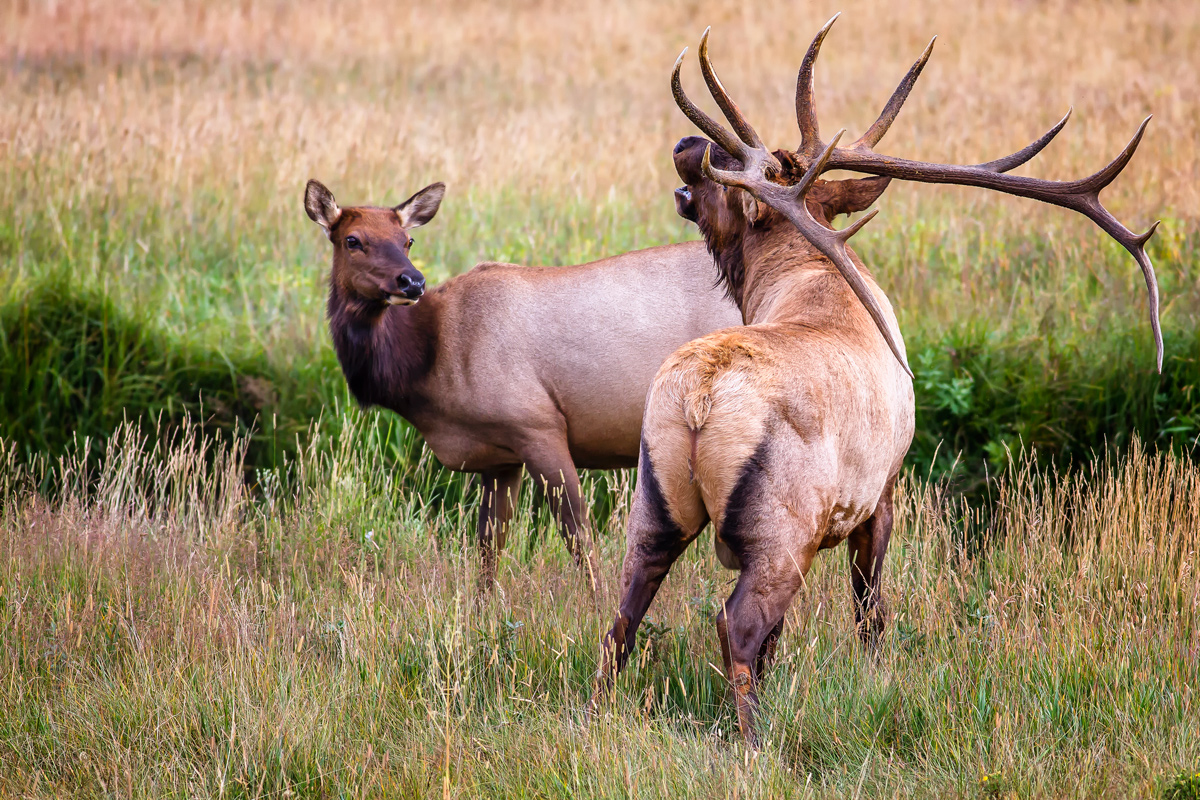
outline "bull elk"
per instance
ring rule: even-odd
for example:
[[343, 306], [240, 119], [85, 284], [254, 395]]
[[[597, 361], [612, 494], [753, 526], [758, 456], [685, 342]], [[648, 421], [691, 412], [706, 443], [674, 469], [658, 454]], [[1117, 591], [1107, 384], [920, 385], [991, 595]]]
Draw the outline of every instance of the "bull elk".
[[[742, 310], [746, 327], [713, 333], [681, 347], [665, 361], [654, 379], [647, 402], [637, 484], [628, 524], [619, 611], [603, 641], [593, 709], [625, 664], [640, 622], [675, 560], [711, 520], [717, 556], [725, 567], [741, 571], [734, 589], [715, 620], [727, 678], [733, 686], [740, 730], [753, 745], [757, 681], [771, 661], [786, 614], [818, 551], [847, 541], [856, 624], [865, 644], [872, 646], [882, 633], [881, 574], [893, 523], [893, 488], [914, 431], [914, 394], [903, 341], [889, 300], [846, 241], [870, 219], [870, 215], [839, 231], [813, 196], [836, 193], [856, 199], [846, 205], [865, 209], [892, 179], [977, 186], [1059, 205], [1086, 214], [1132, 253], [1145, 274], [1160, 366], [1162, 357], [1155, 276], [1143, 246], [1153, 232], [1134, 235], [1105, 210], [1097, 196], [1131, 159], [1146, 124], [1113, 163], [1087, 179], [1066, 183], [1005, 175], [1037, 154], [1064, 127], [1066, 117], [1033, 144], [1005, 158], [972, 167], [918, 162], [877, 154], [872, 149], [888, 130], [930, 55], [932, 43], [896, 89], [877, 121], [850, 146], [839, 146], [841, 132], [826, 144], [820, 138], [812, 94], [813, 65], [833, 19], [814, 38], [802, 63], [795, 93], [800, 149], [768, 151], [727, 93], [710, 64], [706, 31], [698, 52], [702, 74], [732, 133], [695, 106], [682, 91], [679, 56], [671, 82], [678, 108], [709, 138], [685, 137], [674, 149], [674, 163], [686, 185], [676, 191], [680, 215], [697, 223], [727, 285]], [[875, 177], [825, 183], [818, 176], [835, 168], [870, 174]]]
[[681, 344], [717, 329], [742, 323], [736, 308], [718, 287], [713, 261], [701, 241], [661, 246], [577, 266], [537, 268], [487, 262], [426, 292], [424, 277], [411, 262], [412, 229], [431, 221], [440, 206], [445, 186], [436, 182], [394, 208], [339, 207], [330, 191], [316, 180], [307, 183], [305, 210], [324, 230], [333, 246], [327, 313], [334, 347], [351, 392], [363, 406], [380, 405], [398, 413], [414, 424], [443, 466], [481, 474], [482, 496], [477, 532], [482, 553], [481, 590], [490, 588], [495, 576], [497, 546], [503, 547], [524, 465], [544, 492], [574, 560], [589, 567], [592, 581], [599, 577], [580, 536], [587, 528], [577, 468], [635, 467], [646, 391], [662, 360]]

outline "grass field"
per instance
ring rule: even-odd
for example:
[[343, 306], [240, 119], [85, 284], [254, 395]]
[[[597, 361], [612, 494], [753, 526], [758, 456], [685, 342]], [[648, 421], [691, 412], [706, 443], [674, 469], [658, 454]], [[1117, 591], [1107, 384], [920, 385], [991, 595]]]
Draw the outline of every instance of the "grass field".
[[[235, 444], [122, 432], [114, 440], [107, 470], [93, 481], [75, 457], [52, 469], [62, 492], [51, 500], [33, 493], [45, 464], [26, 467], [10, 452], [1, 460], [0, 699], [0, 790], [16, 795], [303, 797], [385, 796], [528, 797], [1163, 796], [1200, 789], [1197, 667], [1200, 642], [1200, 469], [1173, 457], [1134, 457], [1095, 466], [1069, 479], [1043, 478], [1028, 461], [995, 485], [999, 510], [986, 528], [940, 488], [908, 480], [899, 493], [897, 531], [885, 583], [894, 625], [877, 660], [858, 651], [840, 551], [820, 558], [789, 621], [777, 667], [764, 687], [765, 748], [756, 758], [743, 750], [726, 694], [711, 617], [731, 584], [705, 540], [685, 555], [660, 594], [614, 703], [589, 725], [582, 712], [613, 587], [594, 604], [562, 548], [525, 549], [531, 531], [520, 525], [494, 597], [477, 605], [468, 528], [453, 510], [429, 517], [419, 494], [397, 491], [398, 478], [376, 468], [377, 428], [344, 432], [341, 448], [318, 440], [286, 469], [262, 476], [263, 496], [247, 496]], [[603, 562], [615, 568], [621, 556], [622, 505], [601, 537]]]
[[[0, 597], [0, 794], [109, 795], [791, 796], [1200, 796], [1200, 745], [1196, 458], [1200, 419], [1200, 15], [1190, 2], [860, 3], [847, 9], [824, 46], [816, 91], [824, 131], [862, 132], [931, 34], [940, 35], [933, 59], [881, 150], [939, 161], [982, 162], [1028, 143], [1074, 105], [1072, 122], [1024, 174], [1076, 178], [1107, 164], [1149, 112], [1156, 116], [1134, 162], [1103, 198], [1135, 230], [1165, 220], [1150, 249], [1161, 279], [1166, 360], [1156, 376], [1141, 277], [1126, 253], [1068, 212], [970, 190], [893, 185], [855, 245], [894, 301], [917, 376], [918, 424], [887, 581], [895, 625], [877, 664], [853, 649], [841, 553], [826, 554], [790, 620], [783, 661], [768, 688], [769, 747], [753, 760], [736, 745], [709, 613], [729, 582], [704, 545], [689, 554], [655, 606], [647, 644], [612, 713], [585, 729], [580, 714], [610, 596], [593, 613], [556, 540], [524, 526], [502, 564], [502, 593], [480, 610], [471, 605], [470, 486], [438, 467], [396, 417], [352, 408], [322, 317], [329, 246], [301, 209], [304, 181], [319, 177], [345, 202], [396, 203], [435, 179], [450, 185], [438, 219], [417, 234], [418, 265], [436, 282], [486, 259], [565, 264], [697, 235], [673, 213], [670, 147], [692, 129], [670, 100], [667, 81], [675, 56], [712, 24], [712, 53], [726, 83], [769, 144], [796, 146], [791, 92], [803, 47], [835, 8], [792, 3], [398, 4], [322, 0], [186, 3], [181, 0], [23, 0], [0, 5]], [[629, 474], [591, 481], [607, 570], [616, 574]], [[702, 79], [690, 61], [683, 78], [698, 100]]]

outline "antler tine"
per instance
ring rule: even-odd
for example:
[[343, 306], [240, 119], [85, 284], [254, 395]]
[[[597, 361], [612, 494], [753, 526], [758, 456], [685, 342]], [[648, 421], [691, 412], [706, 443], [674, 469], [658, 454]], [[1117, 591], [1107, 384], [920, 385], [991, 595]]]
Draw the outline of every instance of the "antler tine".
[[699, 49], [699, 60], [702, 73], [711, 95], [739, 138], [747, 145], [757, 148], [763, 148], [762, 142], [754, 129], [744, 117], [737, 105], [728, 94], [716, 73], [708, 54], [708, 42], [711, 26], [703, 32]]
[[1163, 346], [1159, 317], [1157, 278], [1144, 246], [1157, 228], [1157, 222], [1144, 234], [1135, 234], [1115, 218], [1099, 201], [1099, 193], [1113, 181], [1128, 164], [1141, 140], [1150, 118], [1144, 120], [1132, 139], [1115, 159], [1095, 174], [1077, 181], [1053, 181], [1003, 174], [1008, 170], [1032, 158], [1065, 124], [1065, 118], [1037, 141], [1014, 154], [982, 165], [965, 166], [913, 161], [878, 154], [868, 148], [840, 148], [826, 161], [825, 170], [843, 169], [916, 182], [972, 186], [1037, 200], [1081, 213], [1129, 251], [1142, 271], [1147, 287], [1150, 319], [1156, 347], [1156, 365], [1161, 372]]
[[839, 11], [821, 29], [810, 44], [798, 73], [795, 102], [797, 122], [801, 135], [800, 153], [810, 158], [815, 157], [821, 150], [823, 146], [820, 140], [818, 123], [814, 101], [813, 76], [815, 62], [824, 39], [831, 27], [840, 15]]
[[1105, 167], [1091, 176], [1078, 182], [1080, 189], [1084, 188], [1097, 194], [1111, 183], [1129, 163], [1141, 141], [1152, 116], [1145, 117], [1134, 135], [1119, 155]]
[[1143, 234], [1134, 234], [1101, 207], [1101, 211], [1109, 218], [1103, 223], [1093, 218], [1102, 229], [1120, 243], [1131, 253], [1141, 270], [1146, 284], [1148, 309], [1156, 350], [1156, 361], [1157, 371], [1161, 374], [1164, 355], [1164, 350], [1159, 313], [1159, 293], [1156, 275], [1152, 264], [1145, 249], [1145, 245], [1155, 233], [1162, 220], [1156, 220]]
[[1037, 140], [1024, 148], [1006, 157], [977, 165], [979, 168], [998, 173], [1005, 173], [1029, 161], [1044, 149], [1066, 125], [1073, 111], [1073, 106], [1066, 113], [1063, 118]]
[[934, 36], [919, 59], [912, 65], [904, 78], [894, 91], [878, 118], [853, 146], [873, 147], [883, 138], [898, 115], [907, 98], [929, 59], [937, 37]]
[[904, 352], [879, 302], [847, 252], [846, 242], [875, 216], [874, 211], [842, 231], [832, 230], [817, 222], [806, 207], [805, 196], [819, 175], [825, 170], [846, 130], [842, 129], [823, 150], [820, 155], [795, 185], [784, 187], [765, 178], [760, 162], [739, 171], [720, 170], [712, 166], [710, 158], [711, 147], [705, 149], [701, 168], [707, 177], [721, 184], [745, 189], [759, 201], [775, 209], [791, 222], [807, 240], [832, 262], [870, 315], [891, 351], [909, 376], [913, 376]]
[[686, 47], [676, 61], [672, 75], [671, 86], [675, 102], [682, 112], [705, 134], [729, 154], [740, 160], [745, 164], [749, 149], [746, 145], [698, 107], [687, 97], [682, 87], [680, 75], [682, 63], [687, 51]]
[[712, 166], [711, 159], [711, 144], [708, 144], [703, 154], [701, 167], [703, 173], [712, 180], [722, 185], [746, 189], [747, 170], [737, 171], [727, 171]]
[[[870, 127], [850, 148], [855, 149], [872, 148], [879, 143], [897, 117], [930, 57], [938, 37], [934, 36], [920, 57], [911, 67], [895, 90], [877, 119]], [[1069, 119], [1073, 110], [1071, 107], [1062, 119], [1041, 137], [1023, 149], [1003, 158], [977, 165], [982, 169], [1000, 173], [1007, 172], [1029, 161], [1044, 149], [1061, 131]]]
[[[937, 39], [935, 34], [919, 58], [911, 67], [895, 90], [877, 119], [863, 135], [850, 148], [872, 148], [879, 143], [897, 117], [929, 59]], [[1007, 172], [1029, 161], [1044, 149], [1064, 127], [1072, 114], [1072, 107], [1061, 120], [1040, 138], [1023, 149], [1003, 158], [977, 165], [981, 168], [996, 172]]]
[[[708, 28], [701, 41], [700, 60], [705, 79], [714, 98], [731, 124], [739, 133], [735, 136], [693, 104], [683, 91], [680, 76], [681, 65], [686, 49], [677, 60], [672, 77], [672, 89], [677, 105], [691, 121], [729, 154], [738, 160], [745, 172], [754, 174], [765, 180], [766, 173], [776, 175], [783, 169], [777, 158], [768, 151], [753, 128], [746, 120], [721, 83], [712, 66], [707, 53]], [[736, 174], [722, 172], [728, 177]]]

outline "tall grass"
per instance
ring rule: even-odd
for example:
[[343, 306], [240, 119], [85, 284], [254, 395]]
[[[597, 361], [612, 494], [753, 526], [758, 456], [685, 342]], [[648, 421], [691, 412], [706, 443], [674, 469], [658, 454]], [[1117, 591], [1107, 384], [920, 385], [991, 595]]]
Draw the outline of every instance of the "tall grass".
[[[301, 211], [300, 193], [308, 176], [324, 179], [344, 202], [397, 202], [431, 180], [447, 180], [451, 190], [439, 217], [418, 236], [418, 264], [436, 282], [487, 258], [541, 264], [574, 262], [696, 235], [672, 210], [670, 146], [691, 128], [671, 103], [665, 79], [674, 56], [710, 23], [722, 75], [769, 143], [795, 144], [791, 83], [803, 44], [828, 11], [772, 1], [732, 10], [719, 4], [429, 4], [218, 2], [115, 0], [68, 3], [29, 1], [0, 9], [0, 389], [0, 432], [30, 450], [60, 454], [75, 435], [105, 438], [126, 417], [201, 415], [211, 429], [259, 431], [247, 457], [254, 466], [273, 466], [331, 403], [347, 399], [322, 320], [327, 244]], [[1146, 112], [1157, 115], [1134, 162], [1105, 194], [1106, 202], [1135, 229], [1165, 217], [1151, 251], [1161, 276], [1167, 349], [1164, 378], [1154, 375], [1141, 279], [1128, 256], [1082, 219], [1025, 201], [974, 191], [895, 185], [881, 202], [884, 213], [855, 240], [895, 304], [918, 370], [919, 434], [912, 464], [941, 475], [956, 461], [968, 489], [1005, 464], [1005, 448], [1033, 446], [1076, 464], [1133, 436], [1183, 448], [1200, 434], [1200, 379], [1196, 108], [1200, 18], [1188, 2], [1077, 4], [961, 3], [936, 7], [873, 2], [847, 10], [824, 51], [816, 89], [825, 126], [864, 127], [931, 34], [941, 35], [933, 60], [885, 143], [888, 152], [940, 160], [979, 162], [1028, 142], [1069, 104], [1076, 107], [1070, 127], [1025, 171], [1048, 177], [1083, 176], [1118, 151]]]
[[[743, 752], [718, 662], [712, 616], [731, 584], [705, 541], [689, 552], [666, 580], [614, 703], [590, 724], [582, 714], [612, 595], [592, 600], [562, 546], [523, 548], [533, 531], [522, 521], [501, 564], [499, 590], [481, 604], [472, 592], [475, 560], [458, 510], [428, 515], [425, 495], [377, 466], [369, 448], [382, 431], [352, 426], [335, 448], [319, 440], [281, 468], [259, 475], [262, 491], [250, 496], [241, 478], [245, 439], [210, 439], [191, 429], [170, 437], [128, 425], [110, 440], [106, 470], [92, 476], [85, 444], [54, 464], [25, 461], [5, 444], [0, 469], [0, 791], [16, 795], [227, 796], [762, 796], [1145, 796], [1200, 763], [1195, 674], [1200, 670], [1200, 470], [1172, 455], [1143, 452], [1059, 479], [1025, 459], [996, 484], [997, 512], [986, 526], [942, 488], [908, 478], [899, 491], [897, 528], [885, 580], [893, 627], [877, 659], [863, 656], [853, 633], [843, 557], [822, 556], [789, 617], [778, 664], [765, 684], [763, 753]], [[615, 571], [628, 489], [602, 545], [604, 560]], [[59, 492], [35, 493], [48, 472]]]

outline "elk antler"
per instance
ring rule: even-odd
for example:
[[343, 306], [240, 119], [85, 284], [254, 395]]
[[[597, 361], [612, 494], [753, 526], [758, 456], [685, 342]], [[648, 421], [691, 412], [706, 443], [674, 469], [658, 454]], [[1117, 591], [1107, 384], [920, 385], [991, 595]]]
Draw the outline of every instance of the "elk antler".
[[807, 208], [805, 197], [815, 180], [825, 169], [829, 159], [845, 130], [841, 129], [808, 169], [797, 184], [785, 187], [770, 181], [761, 167], [732, 171], [718, 169], [711, 165], [711, 144], [706, 147], [702, 162], [702, 169], [705, 175], [715, 182], [744, 189], [761, 202], [777, 210], [795, 226], [803, 236], [834, 264], [868, 312], [896, 358], [910, 377], [914, 377], [903, 350], [893, 332], [880, 304], [846, 250], [846, 242], [877, 214], [877, 208], [843, 230], [834, 230], [819, 223]]
[[[1147, 289], [1151, 325], [1156, 347], [1157, 367], [1161, 373], [1164, 349], [1159, 318], [1159, 298], [1156, 274], [1144, 247], [1160, 224], [1156, 220], [1145, 233], [1135, 234], [1114, 217], [1099, 200], [1099, 193], [1119, 175], [1135, 153], [1151, 117], [1146, 118], [1125, 148], [1111, 163], [1091, 176], [1077, 181], [1052, 181], [1005, 174], [1038, 155], [1066, 125], [1072, 110], [1036, 141], [1009, 156], [977, 165], [954, 165], [915, 161], [878, 154], [872, 149], [882, 139], [897, 116], [932, 52], [935, 36], [895, 90], [878, 118], [859, 139], [845, 148], [822, 143], [813, 100], [813, 70], [823, 41], [839, 14], [824, 25], [809, 46], [798, 75], [796, 93], [796, 114], [802, 145], [796, 152], [797, 162], [807, 171], [820, 162], [820, 173], [839, 169], [916, 182], [973, 186], [1038, 200], [1082, 213], [1131, 253], [1143, 274]], [[781, 207], [766, 198], [785, 202], [775, 191], [783, 188], [769, 180], [778, 176], [782, 169], [777, 157], [768, 152], [720, 83], [707, 56], [708, 29], [701, 41], [700, 60], [706, 83], [737, 135], [731, 134], [688, 100], [679, 82], [683, 53], [676, 62], [671, 85], [678, 106], [702, 131], [744, 166], [740, 173], [713, 170], [709, 177], [727, 185], [740, 186], [787, 217], [809, 238], [809, 234], [792, 216], [805, 217], [805, 213]], [[812, 243], [834, 262], [870, 313], [895, 354], [908, 369], [872, 295], [864, 294], [865, 284], [848, 258], [843, 262], [824, 248], [832, 244]], [[861, 224], [842, 232], [855, 232]]]
[[[840, 169], [916, 182], [973, 186], [1037, 200], [1081, 213], [1129, 251], [1141, 269], [1147, 287], [1150, 318], [1157, 354], [1157, 369], [1162, 372], [1163, 346], [1159, 317], [1159, 298], [1156, 274], [1144, 247], [1159, 225], [1157, 220], [1145, 233], [1136, 234], [1123, 225], [1100, 202], [1098, 194], [1115, 179], [1130, 161], [1140, 142], [1151, 117], [1146, 118], [1121, 153], [1108, 165], [1089, 177], [1074, 181], [1052, 181], [1004, 174], [1032, 159], [1061, 131], [1070, 117], [1071, 111], [1039, 139], [1019, 151], [1003, 158], [977, 165], [951, 165], [907, 160], [875, 153], [872, 149], [882, 138], [896, 117], [932, 52], [935, 36], [894, 92], [879, 117], [861, 138], [848, 147], [836, 147], [824, 163], [821, 172]], [[813, 101], [813, 65], [826, 34], [836, 19], [836, 14], [820, 31], [810, 45], [798, 74], [796, 94], [797, 118], [803, 142], [797, 154], [801, 163], [810, 165], [824, 146], [820, 141]]]
[[680, 54], [675, 64], [672, 77], [672, 92], [678, 107], [700, 130], [748, 169], [760, 169], [767, 174], [778, 175], [783, 169], [776, 157], [768, 151], [755, 131], [744, 118], [737, 106], [728, 95], [708, 60], [707, 43], [711, 28], [706, 28], [701, 40], [700, 57], [703, 74], [713, 96], [723, 113], [737, 132], [736, 136], [730, 133], [689, 100], [681, 86], [680, 71], [687, 48]]
[[[832, 142], [808, 168], [800, 181], [792, 186], [782, 186], [769, 179], [782, 171], [778, 158], [768, 151], [757, 134], [725, 91], [710, 62], [707, 51], [708, 28], [701, 39], [700, 62], [705, 79], [717, 103], [738, 135], [732, 135], [688, 99], [681, 86], [680, 71], [686, 48], [676, 61], [672, 78], [672, 90], [678, 106], [692, 122], [744, 166], [740, 171], [719, 170], [711, 165], [711, 145], [705, 150], [702, 166], [705, 175], [715, 182], [744, 189], [758, 200], [780, 212], [837, 268], [868, 312], [894, 355], [909, 375], [913, 375], [904, 353], [876, 297], [846, 251], [846, 241], [874, 216], [874, 211], [842, 231], [834, 231], [818, 223], [807, 209], [804, 198], [817, 176], [827, 169], [826, 165], [844, 131], [838, 133]], [[817, 130], [813, 119], [813, 135]]]

